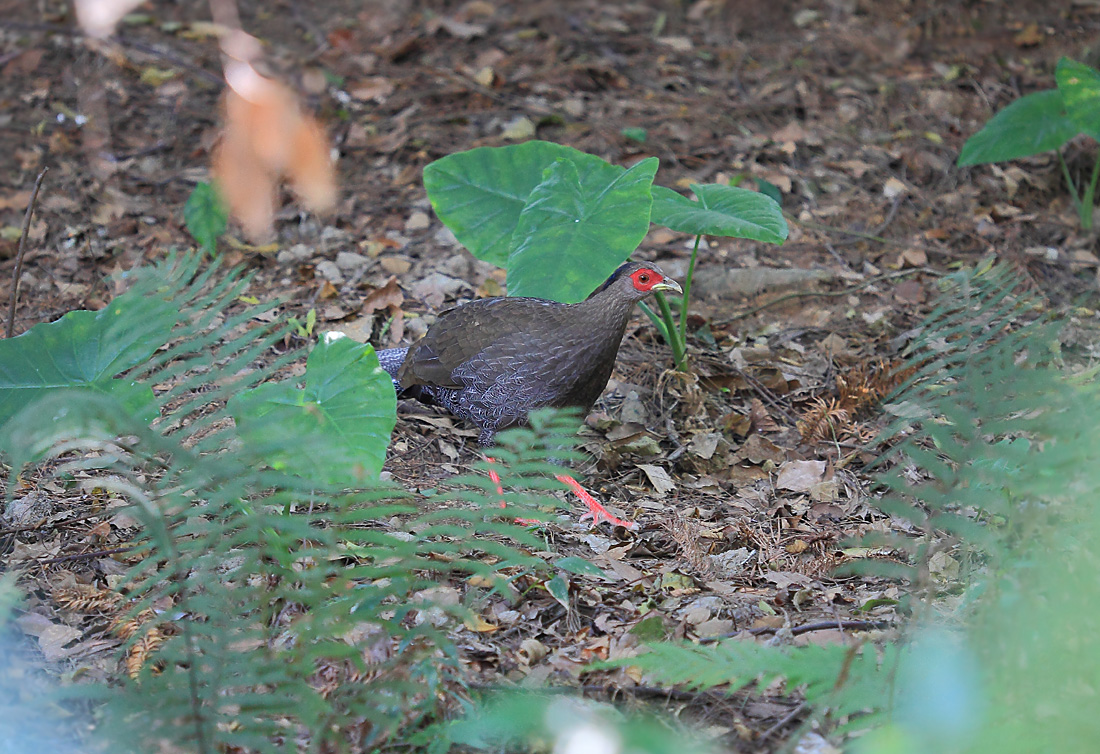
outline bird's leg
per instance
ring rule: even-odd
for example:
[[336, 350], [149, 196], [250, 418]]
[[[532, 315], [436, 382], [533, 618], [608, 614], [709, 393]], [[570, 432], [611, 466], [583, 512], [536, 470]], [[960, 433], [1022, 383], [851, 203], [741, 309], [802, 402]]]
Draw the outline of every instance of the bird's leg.
[[[611, 513], [572, 477], [565, 474], [557, 474], [556, 478], [568, 486], [573, 493], [586, 505], [588, 512], [581, 516], [580, 521], [591, 518], [594, 527], [605, 520], [615, 526], [621, 526], [631, 531], [639, 529], [637, 523], [618, 518]], [[503, 497], [504, 492], [499, 475], [493, 467], [496, 462], [491, 456], [483, 456], [489, 465], [488, 474], [489, 478], [496, 486], [497, 493]], [[517, 518], [516, 522], [525, 525], [538, 525], [543, 523], [537, 520]], [[499, 504], [502, 508], [506, 507], [506, 502], [502, 499]]]
[[[490, 480], [495, 484], [497, 493], [503, 497], [504, 493], [500, 477], [493, 467], [496, 462], [491, 456], [485, 455], [484, 458], [489, 467], [487, 473]], [[541, 521], [530, 519], [516, 518], [515, 522], [525, 526], [540, 525]], [[504, 508], [508, 505], [502, 498], [498, 506]]]
[[[490, 480], [495, 484], [497, 493], [503, 497], [504, 492], [499, 475], [493, 467], [496, 462], [492, 457], [487, 455], [483, 457], [489, 467], [487, 473]], [[506, 507], [506, 502], [502, 499], [499, 504], [500, 507]]]
[[588, 508], [588, 512], [581, 516], [580, 521], [591, 518], [594, 526], [606, 520], [614, 526], [621, 526], [630, 530], [637, 530], [638, 526], [636, 522], [627, 521], [614, 516], [572, 477], [565, 474], [559, 474], [555, 477], [568, 486]]

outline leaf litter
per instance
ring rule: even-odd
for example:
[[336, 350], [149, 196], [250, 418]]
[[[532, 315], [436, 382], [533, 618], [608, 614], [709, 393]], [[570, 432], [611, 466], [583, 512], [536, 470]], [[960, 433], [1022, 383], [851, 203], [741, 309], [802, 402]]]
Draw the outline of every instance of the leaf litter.
[[[424, 163], [458, 150], [533, 136], [574, 146], [622, 164], [657, 155], [672, 186], [709, 182], [778, 187], [792, 219], [790, 240], [778, 249], [736, 239], [713, 240], [702, 252], [691, 316], [696, 383], [664, 376], [669, 355], [643, 317], [634, 319], [610, 386], [584, 429], [586, 485], [643, 526], [639, 534], [579, 526], [574, 515], [551, 525], [554, 556], [591, 562], [600, 573], [559, 569], [552, 586], [516, 601], [489, 599], [469, 625], [455, 627], [471, 679], [584, 684], [640, 690], [644, 680], [629, 670], [585, 673], [589, 660], [628, 656], [647, 639], [712, 637], [855, 617], [894, 618], [898, 587], [875, 579], [836, 578], [834, 568], [853, 559], [891, 554], [845, 544], [864, 533], [900, 525], [869, 506], [868, 455], [860, 444], [883, 424], [875, 366], [896, 356], [896, 340], [923, 317], [939, 274], [996, 252], [1059, 307], [1095, 286], [1096, 255], [1077, 231], [1055, 162], [1041, 158], [959, 174], [952, 162], [964, 138], [1013, 97], [1003, 71], [1029, 90], [1047, 85], [1034, 62], [1056, 60], [1067, 44], [1095, 44], [1084, 26], [1035, 2], [977, 8], [986, 37], [961, 16], [938, 27], [900, 23], [916, 11], [899, 0], [793, 18], [780, 6], [700, 2], [660, 20], [656, 6], [568, 0], [566, 7], [476, 2], [430, 14], [388, 3], [298, 9], [326, 38], [307, 43], [290, 14], [252, 14], [277, 69], [321, 74], [256, 103], [227, 102], [231, 122], [264, 117], [275, 131], [297, 133], [315, 157], [325, 142], [337, 152], [338, 196], [319, 159], [300, 165], [283, 154], [254, 154], [246, 165], [218, 163], [228, 186], [258, 182], [270, 188], [262, 205], [240, 207], [247, 238], [278, 237], [276, 255], [242, 243], [221, 253], [255, 273], [249, 296], [284, 299], [299, 320], [316, 307], [322, 320], [388, 347], [421, 335], [440, 310], [476, 295], [501, 295], [503, 277], [456, 247], [430, 212], [419, 178]], [[99, 308], [116, 293], [103, 277], [161, 257], [168, 245], [190, 246], [181, 211], [195, 181], [212, 178], [207, 165], [218, 150], [218, 46], [199, 7], [155, 5], [156, 24], [126, 30], [147, 47], [173, 50], [172, 60], [126, 45], [100, 55], [64, 33], [0, 29], [0, 97], [14, 104], [0, 120], [4, 181], [0, 183], [0, 270], [10, 272], [29, 183], [44, 164], [52, 167], [31, 235], [17, 317], [19, 332], [75, 308]], [[26, 567], [30, 598], [19, 626], [36, 643], [46, 669], [73, 662], [97, 679], [126, 671], [105, 616], [60, 589], [110, 590], [133, 554], [122, 552], [136, 524], [99, 492], [25, 480], [17, 496], [44, 495], [48, 507], [1, 521], [6, 562]], [[444, 416], [402, 411], [385, 472], [410, 488], [430, 487], [477, 461], [476, 433]], [[788, 699], [770, 690], [742, 710], [699, 694], [692, 709], [716, 720], [734, 749], [775, 749], [800, 723]], [[689, 239], [654, 229], [636, 254], [684, 274]], [[287, 201], [276, 180], [285, 173], [325, 216], [305, 214]], [[1086, 354], [1097, 350], [1087, 322], [1065, 337]], [[946, 551], [933, 564], [937, 578], [950, 579], [959, 564]], [[37, 9], [11, 3], [9, 18], [42, 24]], [[100, 92], [81, 91], [75, 68], [103, 83]], [[843, 632], [813, 632], [813, 641], [849, 641]], [[1016, 49], [993, 44], [995, 29], [1008, 33]], [[645, 141], [623, 137], [622, 128], [645, 129]], [[951, 76], [957, 65], [967, 66], [967, 81]]]

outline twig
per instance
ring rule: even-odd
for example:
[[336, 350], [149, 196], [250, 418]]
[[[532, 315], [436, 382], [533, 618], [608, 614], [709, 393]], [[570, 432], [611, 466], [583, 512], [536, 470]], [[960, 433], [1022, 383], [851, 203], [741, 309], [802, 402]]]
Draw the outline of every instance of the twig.
[[60, 521], [52, 522], [48, 522], [44, 519], [37, 523], [32, 525], [18, 526], [0, 529], [0, 536], [31, 531], [50, 530], [64, 528], [72, 524], [81, 522], [93, 518], [99, 517], [104, 515], [104, 511], [96, 511]]
[[42, 181], [49, 168], [45, 166], [37, 177], [25, 214], [20, 237], [11, 287], [6, 334], [7, 339], [14, 335], [14, 324], [21, 274], [30, 222], [33, 214]]
[[136, 549], [135, 546], [122, 547], [105, 550], [100, 550], [48, 559], [32, 561], [37, 565], [46, 565], [93, 558], [126, 552]]
[[[847, 621], [829, 620], [805, 624], [790, 628], [790, 635], [795, 636], [816, 631], [833, 629], [844, 630], [875, 630], [887, 628], [894, 624], [887, 621], [853, 620]], [[700, 644], [706, 644], [737, 636], [743, 633], [747, 633], [754, 636], [769, 633], [773, 633], [780, 629], [773, 627], [760, 627], [751, 629], [744, 629], [712, 637], [706, 637], [698, 640]]]
[[855, 620], [851, 621], [840, 621], [833, 620], [805, 624], [791, 628], [791, 634], [795, 636], [816, 631], [833, 629], [844, 630], [877, 630], [889, 627], [893, 624], [888, 621]]
[[645, 686], [619, 687], [610, 685], [586, 684], [579, 688], [584, 693], [603, 694], [614, 699], [620, 695], [628, 695], [637, 698], [661, 699], [667, 701], [698, 702], [702, 701], [719, 702], [729, 701], [729, 696], [720, 692], [696, 691], [659, 687]]
[[783, 406], [780, 398], [771, 391], [764, 383], [747, 372], [739, 371], [739, 375], [744, 379], [748, 386], [760, 397], [761, 401], [767, 403], [771, 409], [780, 413], [785, 420], [791, 425], [796, 424], [796, 420]]
[[[431, 74], [448, 79], [474, 92], [507, 106], [516, 106], [514, 98], [506, 94], [482, 85], [474, 80], [454, 71], [441, 67], [426, 65], [420, 68]], [[552, 108], [541, 105], [535, 102], [524, 101], [522, 107], [531, 112], [543, 116], [554, 116], [562, 114]]]
[[[170, 51], [162, 50], [131, 38], [115, 34], [106, 40], [162, 59], [175, 66], [190, 72], [220, 88], [225, 84], [222, 78]], [[20, 31], [33, 31], [66, 35], [76, 38], [82, 38], [88, 35], [79, 28], [59, 24], [45, 23], [33, 23], [13, 21], [0, 21], [0, 27]]]
[[760, 745], [785, 726], [806, 708], [806, 702], [801, 702], [775, 724], [762, 733], [755, 743]]
[[9, 53], [0, 57], [0, 65], [4, 65], [13, 60], [19, 57], [24, 54], [25, 50], [21, 49], [17, 49]]
[[[583, 693], [606, 695], [614, 701], [619, 695], [670, 701], [697, 702], [701, 701], [722, 702], [730, 701], [729, 695], [721, 692], [685, 690], [665, 687], [643, 686], [621, 687], [608, 684], [585, 684], [578, 687], [568, 685], [545, 687], [544, 691], [566, 694], [579, 690]], [[505, 684], [480, 683], [469, 683], [468, 688], [472, 690], [490, 692], [506, 692], [514, 691], [516, 687]]]
[[[919, 244], [908, 241], [889, 239], [872, 233], [835, 227], [814, 222], [801, 220], [789, 213], [783, 213], [789, 223], [793, 223], [805, 228], [831, 233], [836, 233], [865, 240], [874, 241], [883, 245], [907, 249], [919, 249], [929, 253], [942, 255], [946, 253], [941, 249], [923, 244]], [[892, 220], [892, 214], [887, 220]]]
[[313, 61], [320, 57], [323, 53], [330, 49], [330, 46], [326, 36], [321, 29], [308, 18], [302, 11], [298, 2], [291, 0], [290, 5], [293, 16], [300, 26], [312, 37], [316, 47], [313, 52], [306, 56], [306, 61]]
[[801, 291], [783, 295], [757, 306], [738, 313], [724, 319], [714, 321], [712, 325], [725, 325], [749, 317], [766, 309], [784, 302], [801, 298], [823, 297], [824, 298], [844, 296], [867, 287], [877, 282], [896, 279], [919, 273], [942, 276], [942, 273], [927, 267], [919, 267], [881, 275], [870, 278], [856, 285], [837, 291]]
[[884, 220], [880, 226], [872, 231], [872, 235], [880, 236], [893, 221], [900, 207], [904, 194], [898, 194], [895, 198]]
[[851, 245], [865, 239], [870, 240], [875, 240], [884, 244], [890, 242], [881, 235], [893, 221], [900, 206], [903, 196], [899, 195], [893, 201], [884, 221], [879, 227], [862, 233], [855, 231], [836, 229], [849, 235], [848, 241], [838, 242], [841, 245]]
[[106, 40], [164, 60], [177, 67], [190, 72], [220, 89], [226, 82], [219, 76], [214, 74], [198, 65], [187, 60], [171, 51], [160, 49], [131, 38], [115, 35]]

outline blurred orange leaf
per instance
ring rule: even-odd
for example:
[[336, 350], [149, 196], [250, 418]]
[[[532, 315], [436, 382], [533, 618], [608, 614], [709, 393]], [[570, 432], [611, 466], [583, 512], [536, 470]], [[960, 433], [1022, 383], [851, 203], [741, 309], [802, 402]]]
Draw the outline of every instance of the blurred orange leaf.
[[226, 67], [226, 77], [229, 84], [223, 103], [225, 126], [221, 142], [214, 155], [213, 171], [234, 218], [239, 222], [248, 238], [254, 242], [269, 238], [273, 231], [277, 192], [280, 181], [286, 178], [303, 204], [312, 211], [323, 212], [332, 208], [336, 200], [335, 174], [323, 129], [314, 119], [302, 112], [293, 93], [283, 84], [260, 75], [248, 63], [234, 62]]

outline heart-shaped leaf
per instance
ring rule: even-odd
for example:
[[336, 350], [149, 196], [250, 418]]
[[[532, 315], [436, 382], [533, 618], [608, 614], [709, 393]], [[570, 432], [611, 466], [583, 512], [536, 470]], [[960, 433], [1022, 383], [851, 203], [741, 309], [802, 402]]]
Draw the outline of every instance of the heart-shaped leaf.
[[560, 559], [554, 562], [554, 566], [571, 573], [599, 578], [608, 578], [602, 569], [590, 562], [579, 557], [573, 556], [569, 556]]
[[[0, 453], [4, 454], [13, 469], [20, 470], [27, 464], [40, 461], [54, 452], [71, 448], [74, 443], [80, 446], [102, 445], [115, 441], [120, 435], [137, 436], [146, 449], [156, 446], [159, 436], [149, 425], [148, 417], [142, 417], [119, 399], [127, 399], [126, 389], [91, 390], [63, 387], [36, 393], [30, 403], [20, 405], [10, 419], [0, 427]], [[131, 384], [115, 379], [118, 384]], [[151, 390], [147, 400], [152, 401]]]
[[624, 171], [622, 167], [612, 165], [597, 157], [572, 148], [543, 141], [534, 140], [504, 147], [482, 147], [449, 155], [426, 166], [424, 170], [424, 185], [436, 215], [475, 257], [506, 268], [519, 218], [531, 193], [543, 180], [543, 172], [559, 159], [567, 159], [576, 166], [582, 185], [591, 177], [605, 185]]
[[780, 207], [773, 199], [762, 193], [745, 189], [715, 184], [692, 184], [691, 188], [699, 200], [693, 201], [669, 189], [662, 187], [653, 187], [653, 222], [677, 231], [700, 235], [735, 237], [780, 244], [788, 237], [788, 228]]
[[1100, 72], [1089, 66], [1063, 57], [1056, 67], [1056, 79], [1068, 117], [1079, 131], [1100, 141]]
[[564, 574], [558, 573], [551, 579], [544, 583], [547, 590], [554, 599], [565, 608], [567, 612], [571, 610], [569, 599], [569, 593], [570, 581]]
[[228, 228], [228, 211], [215, 186], [200, 181], [193, 190], [184, 206], [184, 220], [188, 231], [204, 250], [213, 257], [216, 251], [216, 241]]
[[1081, 131], [1067, 114], [1062, 93], [1057, 88], [1030, 94], [1018, 99], [999, 112], [978, 132], [968, 139], [960, 153], [957, 164], [962, 166], [1005, 161], [1059, 148]]
[[268, 383], [234, 397], [228, 404], [243, 438], [263, 456], [268, 437], [291, 435], [301, 439], [298, 451], [292, 454], [283, 450], [266, 461], [305, 478], [314, 477], [324, 482], [352, 487], [361, 486], [379, 475], [396, 418], [396, 398], [391, 379], [381, 368], [373, 347], [340, 336], [325, 338], [313, 348], [307, 360], [304, 389], [298, 389], [292, 382]]
[[160, 297], [135, 291], [119, 295], [105, 308], [97, 312], [82, 310], [70, 312], [52, 323], [38, 325], [17, 337], [0, 341], [0, 425], [4, 424], [19, 408], [37, 399], [46, 392], [58, 388], [80, 388], [112, 396], [126, 409], [144, 421], [151, 421], [159, 414], [151, 388], [126, 379], [112, 379], [117, 375], [142, 363], [169, 340], [178, 312]]
[[543, 181], [532, 191], [520, 216], [513, 241], [514, 249], [508, 259], [508, 295], [531, 296], [570, 303], [582, 300], [611, 274], [640, 244], [650, 226], [651, 188], [658, 165], [658, 158], [649, 158], [624, 171], [607, 164], [608, 170], [592, 171], [585, 175], [569, 159], [559, 159], [544, 172]]

